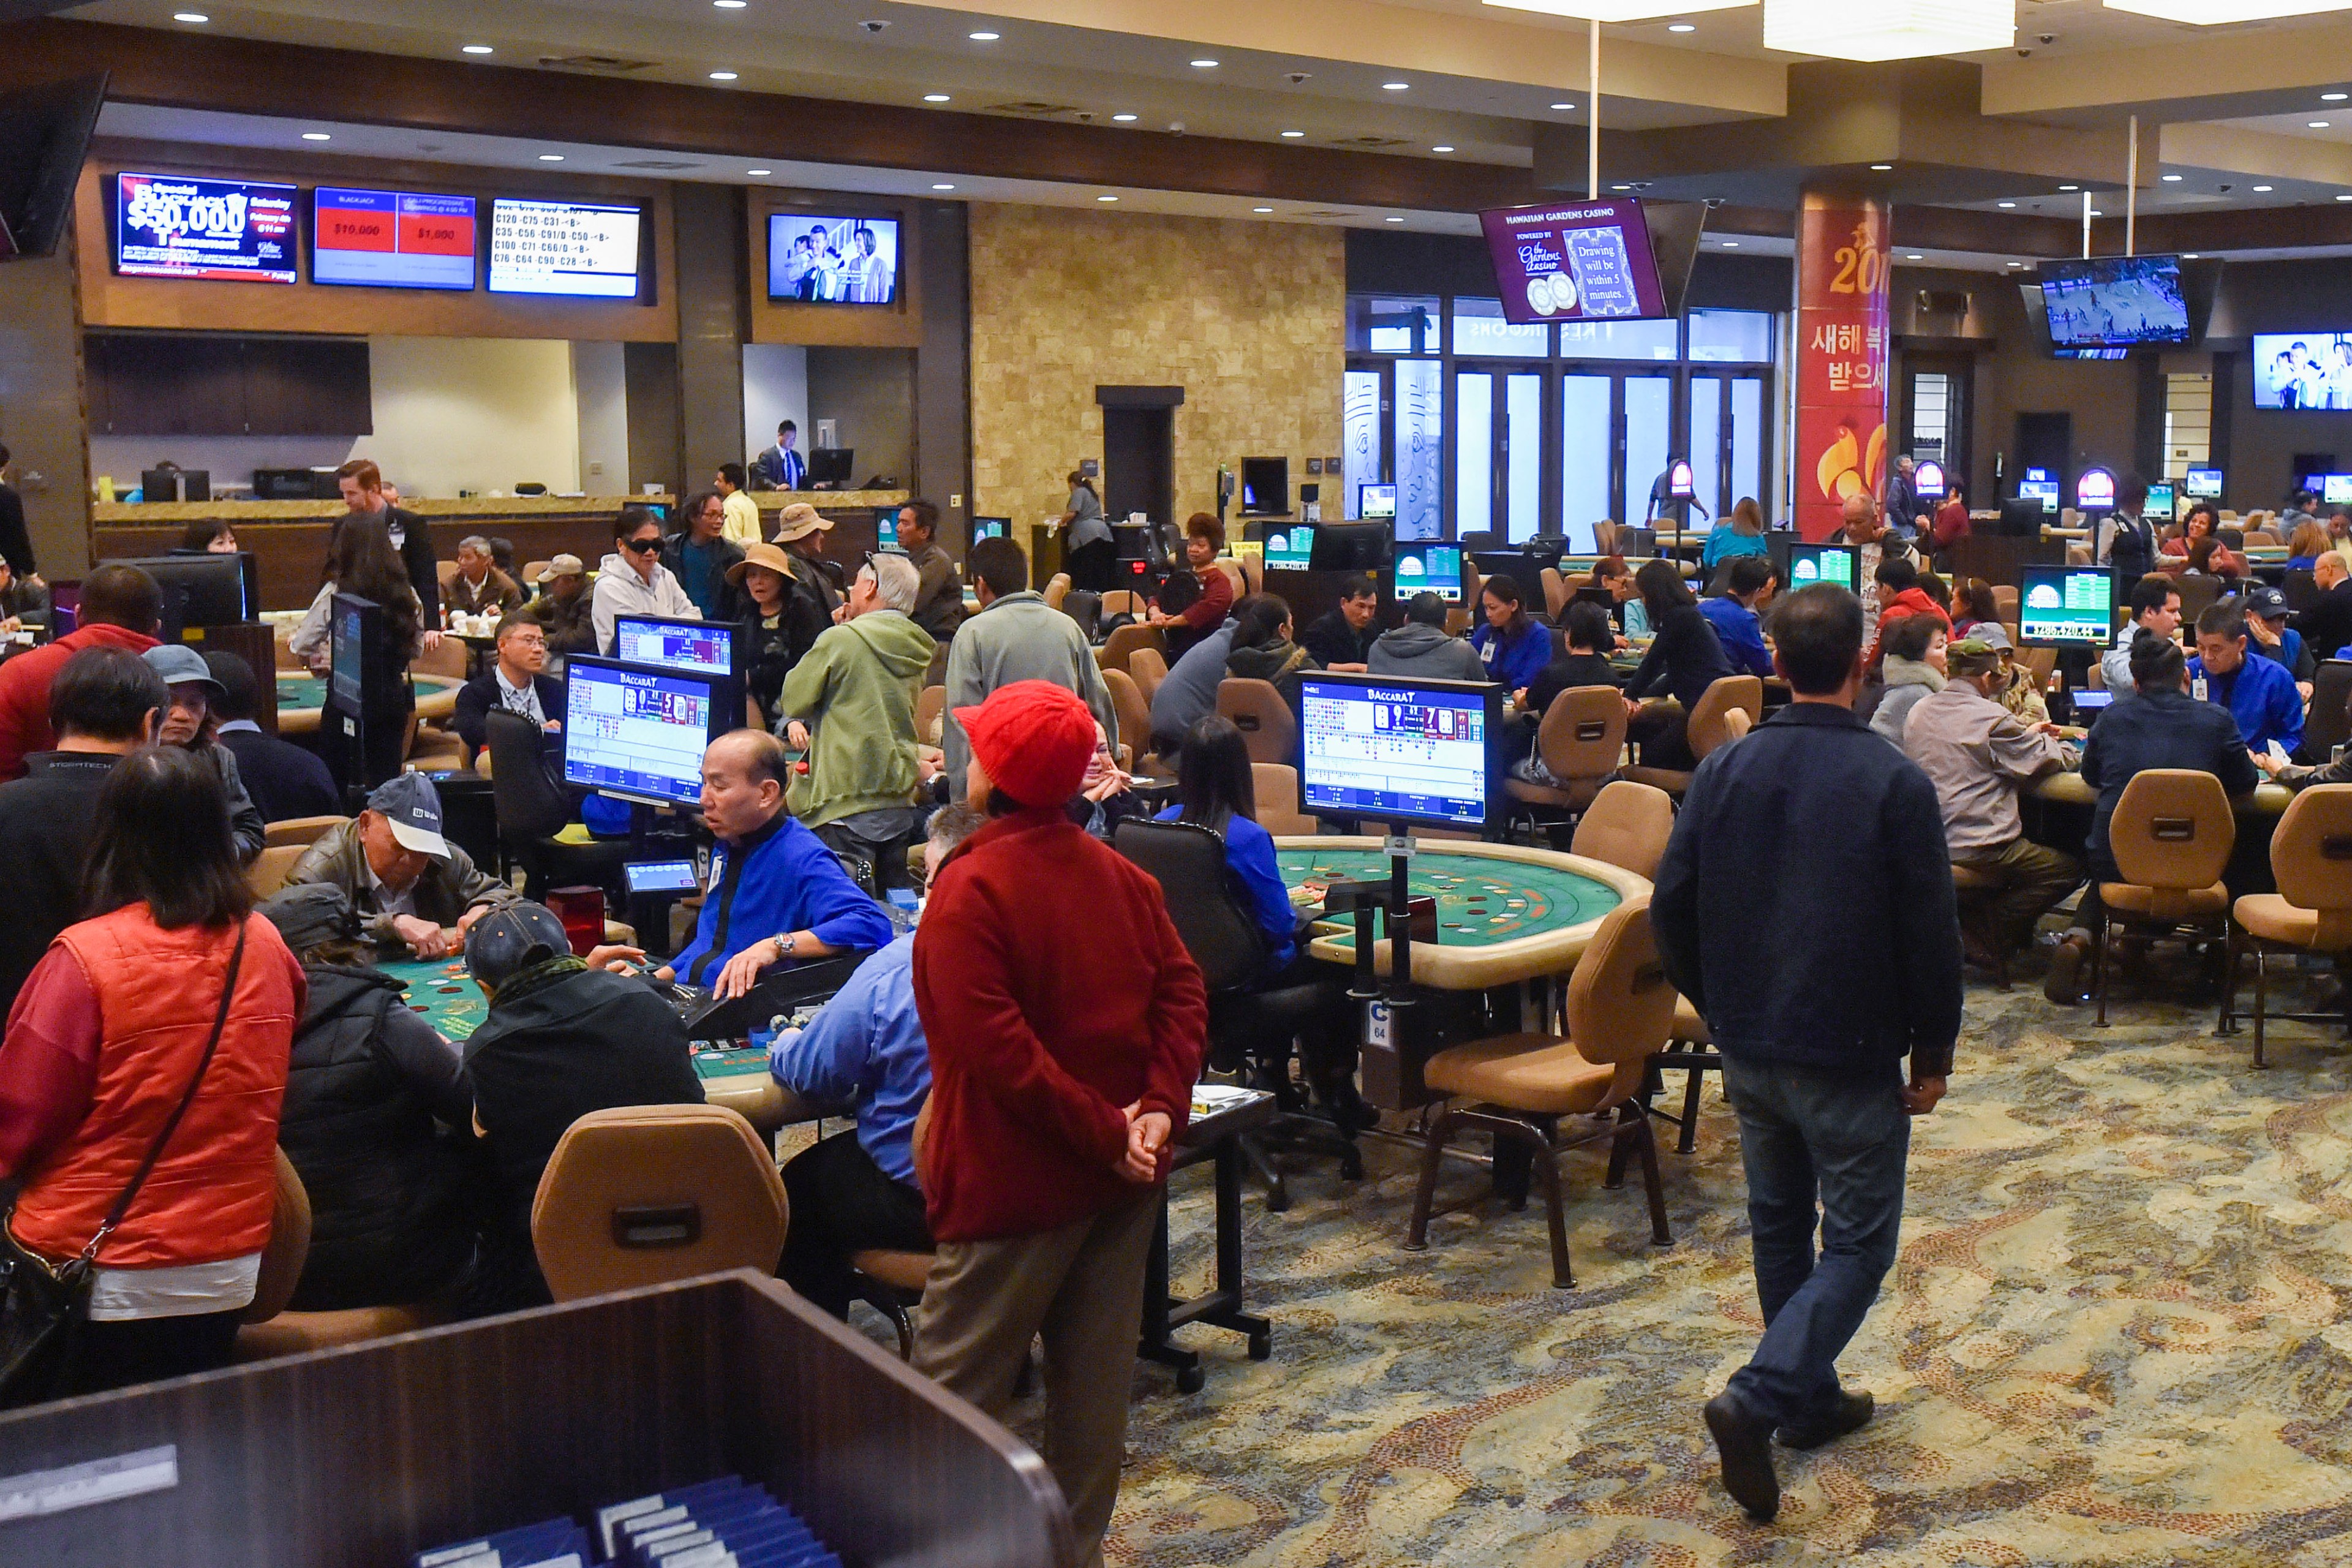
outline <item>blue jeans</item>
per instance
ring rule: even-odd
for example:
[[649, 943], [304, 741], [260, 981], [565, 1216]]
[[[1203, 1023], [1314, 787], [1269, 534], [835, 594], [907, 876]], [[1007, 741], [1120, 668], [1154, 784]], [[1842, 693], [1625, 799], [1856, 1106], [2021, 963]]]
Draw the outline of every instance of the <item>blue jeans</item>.
[[[1726, 1057], [1723, 1088], [1738, 1118], [1748, 1198], [1754, 1265], [1766, 1331], [1751, 1361], [1731, 1376], [1727, 1390], [1750, 1411], [1779, 1425], [1803, 1424], [1827, 1413], [1840, 1394], [1834, 1363], [1863, 1321], [1896, 1255], [1909, 1138], [1909, 1118], [1900, 1100], [1900, 1064], [1891, 1062], [1860, 1071], [1834, 1072]], [[1817, 1199], [1822, 1246], [1818, 1261], [1813, 1249]]]

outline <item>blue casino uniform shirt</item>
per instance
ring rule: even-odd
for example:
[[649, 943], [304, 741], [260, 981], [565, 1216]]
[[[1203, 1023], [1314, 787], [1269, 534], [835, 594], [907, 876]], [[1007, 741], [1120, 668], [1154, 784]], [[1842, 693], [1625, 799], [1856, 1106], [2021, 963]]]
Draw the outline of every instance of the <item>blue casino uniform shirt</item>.
[[872, 951], [888, 945], [895, 933], [881, 907], [857, 887], [831, 851], [798, 820], [780, 814], [773, 823], [739, 846], [720, 845], [713, 855], [709, 889], [693, 940], [671, 963], [677, 980], [698, 985], [711, 985], [727, 961], [742, 949], [782, 933], [807, 930], [819, 941], [836, 947]]
[[2208, 675], [2200, 658], [2190, 659], [2188, 668], [2192, 685], [2201, 676], [2207, 682], [2207, 700], [2225, 707], [2233, 716], [2248, 750], [2263, 751], [2273, 739], [2291, 755], [2300, 748], [2304, 727], [2304, 706], [2291, 671], [2279, 662], [2252, 654], [2250, 649], [2239, 669], [2226, 676]]
[[912, 1146], [914, 1124], [931, 1088], [928, 1047], [918, 1011], [911, 978], [912, 933], [897, 939], [862, 963], [841, 991], [829, 1000], [804, 1031], [780, 1037], [771, 1051], [771, 1071], [782, 1084], [821, 1102], [856, 1106], [856, 1133], [860, 1145], [890, 1180], [910, 1186], [917, 1184]]
[[1483, 619], [1468, 639], [1486, 667], [1490, 677], [1511, 691], [1529, 687], [1549, 664], [1553, 651], [1551, 632], [1546, 626], [1531, 620], [1516, 640], [1507, 641]]
[[[1270, 941], [1269, 970], [1289, 965], [1296, 954], [1296, 917], [1286, 883], [1282, 879], [1271, 835], [1255, 820], [1236, 816], [1228, 822], [1223, 834], [1228, 867], [1238, 875], [1249, 891], [1260, 926]], [[1156, 821], [1173, 821], [1181, 817], [1181, 806], [1171, 806], [1158, 815]]]
[[1769, 677], [1773, 674], [1770, 656], [1766, 647], [1756, 613], [1729, 597], [1717, 596], [1699, 600], [1698, 609], [1715, 629], [1720, 646], [1734, 672]]

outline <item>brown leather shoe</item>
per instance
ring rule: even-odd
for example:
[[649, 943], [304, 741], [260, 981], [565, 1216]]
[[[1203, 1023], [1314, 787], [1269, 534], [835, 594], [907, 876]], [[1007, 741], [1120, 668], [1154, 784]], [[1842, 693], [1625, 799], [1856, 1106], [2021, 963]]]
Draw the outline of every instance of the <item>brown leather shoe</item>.
[[2045, 997], [2054, 1005], [2071, 1006], [2081, 1005], [2086, 998], [2081, 981], [2081, 974], [2091, 955], [2090, 940], [2084, 933], [2069, 931], [2053, 949], [2044, 984]]

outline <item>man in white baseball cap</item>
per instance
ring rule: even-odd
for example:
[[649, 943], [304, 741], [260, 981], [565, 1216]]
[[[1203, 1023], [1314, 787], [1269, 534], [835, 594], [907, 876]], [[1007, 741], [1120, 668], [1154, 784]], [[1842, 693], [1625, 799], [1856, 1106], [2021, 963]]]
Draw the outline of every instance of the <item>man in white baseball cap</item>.
[[329, 883], [343, 889], [369, 936], [382, 948], [405, 947], [417, 958], [446, 957], [462, 950], [465, 933], [483, 913], [519, 901], [514, 889], [480, 871], [464, 850], [446, 842], [438, 794], [429, 778], [404, 771], [377, 786], [359, 817], [325, 834], [297, 861], [288, 884]]

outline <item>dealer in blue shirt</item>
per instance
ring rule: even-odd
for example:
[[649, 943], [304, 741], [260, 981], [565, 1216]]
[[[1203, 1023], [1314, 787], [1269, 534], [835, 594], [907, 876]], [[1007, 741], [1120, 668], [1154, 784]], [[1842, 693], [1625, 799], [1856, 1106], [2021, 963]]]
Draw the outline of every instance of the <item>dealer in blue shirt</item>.
[[2304, 700], [2291, 671], [2272, 658], [2247, 656], [2248, 633], [2242, 610], [2237, 600], [2225, 600], [2208, 608], [2197, 618], [2197, 657], [2187, 665], [2192, 695], [2222, 706], [2231, 713], [2249, 751], [2264, 752], [2273, 741], [2292, 756], [2302, 744], [2305, 719]]
[[854, 882], [830, 849], [785, 811], [783, 799], [789, 763], [782, 742], [771, 734], [749, 729], [731, 731], [710, 743], [703, 757], [700, 804], [706, 824], [719, 841], [695, 937], [656, 977], [710, 988], [722, 1000], [741, 996], [773, 964], [882, 948], [892, 941], [894, 931], [880, 906]]
[[1776, 575], [1769, 559], [1760, 555], [1734, 556], [1725, 568], [1715, 591], [1699, 602], [1698, 609], [1715, 630], [1723, 652], [1735, 672], [1770, 678], [1773, 674], [1771, 658], [1765, 643], [1757, 607], [1769, 600]]

